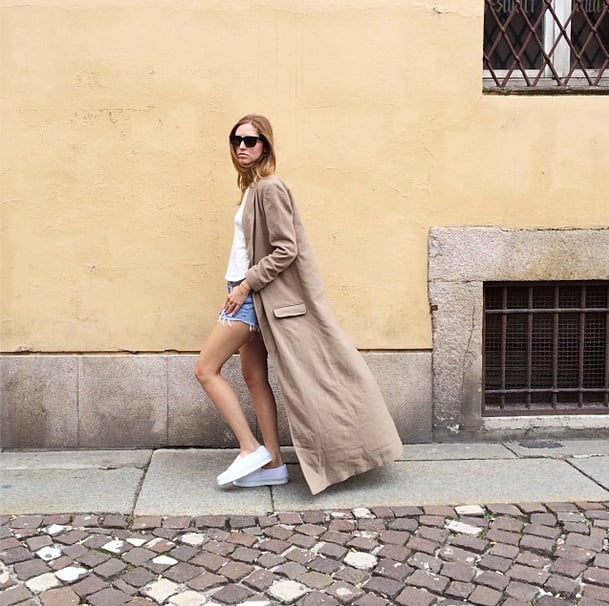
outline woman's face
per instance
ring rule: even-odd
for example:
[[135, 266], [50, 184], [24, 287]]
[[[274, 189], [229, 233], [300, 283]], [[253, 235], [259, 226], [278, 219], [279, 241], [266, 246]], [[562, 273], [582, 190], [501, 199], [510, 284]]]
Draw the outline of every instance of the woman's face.
[[[233, 145], [238, 162], [242, 167], [246, 168], [255, 164], [260, 158], [264, 151], [264, 142], [259, 138], [253, 147], [247, 147], [244, 141], [242, 141], [237, 145]], [[238, 126], [234, 134], [239, 137], [258, 137], [259, 134], [256, 128], [250, 123], [246, 123]]]

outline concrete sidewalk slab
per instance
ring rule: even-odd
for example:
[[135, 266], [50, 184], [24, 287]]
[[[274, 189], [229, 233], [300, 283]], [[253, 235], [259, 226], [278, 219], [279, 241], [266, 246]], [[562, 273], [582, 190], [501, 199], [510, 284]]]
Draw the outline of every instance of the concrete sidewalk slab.
[[569, 501], [596, 501], [609, 499], [609, 492], [581, 474], [565, 461], [542, 459], [507, 459], [503, 460], [439, 461], [414, 461], [392, 464], [355, 477], [339, 485], [333, 486], [317, 496], [311, 496], [298, 467], [289, 466], [292, 479], [289, 485], [272, 488], [274, 508], [279, 511], [317, 509], [347, 509], [361, 506], [454, 505], [462, 504]]
[[505, 446], [511, 450], [519, 457], [526, 457], [537, 458], [541, 457], [550, 458], [560, 458], [586, 456], [609, 455], [609, 440], [570, 440], [566, 441], [556, 440], [531, 439], [518, 442], [506, 442]]
[[273, 510], [270, 490], [266, 487], [243, 490], [232, 486], [218, 487], [215, 477], [227, 468], [239, 452], [235, 450], [203, 450], [197, 449], [179, 450], [165, 449], [154, 452], [150, 465], [135, 507], [134, 515], [192, 515], [217, 513], [262, 515]]
[[409, 461], [460, 460], [481, 459], [485, 460], [492, 459], [501, 459], [516, 458], [516, 455], [502, 444], [498, 443], [435, 443], [433, 444], [408, 444], [403, 446], [403, 453], [399, 460]]
[[570, 464], [595, 481], [609, 491], [609, 456], [598, 456], [600, 457], [569, 459]]
[[145, 468], [148, 464], [152, 455], [152, 450], [71, 450], [67, 451], [12, 451], [0, 453], [0, 470], [37, 469], [115, 469], [123, 467]]
[[0, 477], [0, 514], [28, 513], [51, 514], [55, 513], [98, 512], [106, 512], [130, 514], [133, 509], [139, 485], [144, 475], [144, 470], [127, 467], [119, 469], [27, 469], [2, 470]]

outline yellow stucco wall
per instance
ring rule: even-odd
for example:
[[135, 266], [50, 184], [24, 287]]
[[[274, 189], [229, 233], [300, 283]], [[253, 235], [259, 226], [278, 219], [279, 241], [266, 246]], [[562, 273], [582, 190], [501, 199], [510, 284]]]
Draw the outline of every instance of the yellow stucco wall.
[[433, 225], [496, 225], [510, 227], [588, 227], [609, 225], [609, 96], [484, 96], [481, 91], [482, 0], [265, 0], [55, 0], [18, 3], [0, 1], [1, 96], [0, 307], [1, 351], [197, 350], [214, 321], [224, 294], [223, 277], [238, 194], [225, 140], [230, 126], [245, 112], [267, 113], [275, 127], [279, 159], [278, 173], [288, 182], [299, 201], [337, 317], [360, 349], [418, 349], [432, 347], [426, 285], [428, 228]]

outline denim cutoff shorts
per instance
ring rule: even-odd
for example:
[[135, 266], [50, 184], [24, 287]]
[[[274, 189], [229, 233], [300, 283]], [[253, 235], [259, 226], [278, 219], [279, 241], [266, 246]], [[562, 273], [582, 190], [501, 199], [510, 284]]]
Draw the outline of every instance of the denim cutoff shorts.
[[[252, 331], [259, 331], [259, 327], [255, 311], [252, 292], [250, 292], [237, 312], [233, 314], [228, 314], [221, 312], [218, 318], [218, 322], [229, 326], [232, 321], [239, 321], [248, 325]], [[234, 288], [240, 284], [240, 280], [239, 282], [227, 282], [227, 292], [230, 293]]]

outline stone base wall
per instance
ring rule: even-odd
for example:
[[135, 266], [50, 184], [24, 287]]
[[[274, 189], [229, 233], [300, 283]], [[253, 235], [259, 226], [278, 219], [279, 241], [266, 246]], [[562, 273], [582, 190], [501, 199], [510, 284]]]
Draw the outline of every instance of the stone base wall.
[[[0, 447], [61, 449], [80, 448], [153, 448], [166, 446], [235, 447], [236, 443], [232, 434], [193, 376], [196, 355], [188, 354], [26, 355], [0, 355]], [[362, 354], [376, 377], [403, 441], [407, 443], [431, 442], [431, 354], [427, 352], [372, 352]], [[255, 419], [240, 371], [238, 356], [234, 356], [225, 366], [223, 373], [235, 388], [253, 428]], [[290, 434], [275, 374], [271, 368], [270, 378], [278, 403], [281, 444], [290, 445]]]
[[498, 436], [532, 433], [556, 434], [606, 431], [609, 426], [609, 415], [587, 415], [585, 419], [577, 415], [551, 415], [542, 419], [524, 416], [502, 419], [482, 417], [483, 283], [490, 281], [528, 281], [609, 280], [609, 229], [504, 229], [493, 227], [439, 227], [429, 230], [429, 296], [432, 314], [433, 340], [432, 366], [433, 370], [433, 429], [435, 438], [482, 437], [489, 434]]

